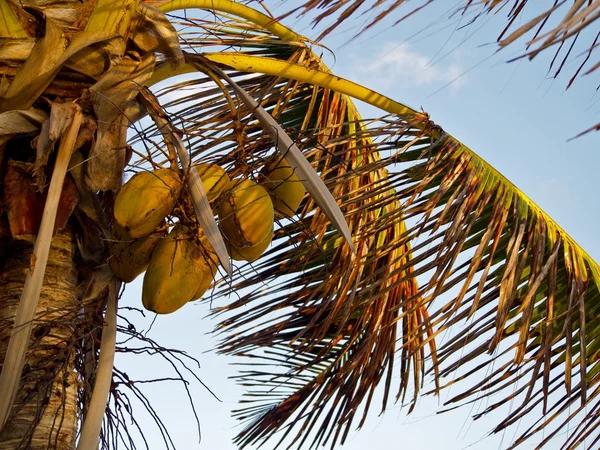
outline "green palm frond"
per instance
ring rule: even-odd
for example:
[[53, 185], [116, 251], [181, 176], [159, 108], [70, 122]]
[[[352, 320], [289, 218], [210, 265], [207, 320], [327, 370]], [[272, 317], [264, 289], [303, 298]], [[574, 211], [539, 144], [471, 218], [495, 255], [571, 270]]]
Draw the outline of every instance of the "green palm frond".
[[[333, 83], [328, 71], [308, 47], [275, 39], [267, 32], [254, 31], [248, 40], [240, 22], [209, 27], [215, 47], [225, 42], [249, 57], [242, 63], [226, 53], [204, 56], [231, 69], [238, 83], [251, 93], [290, 133], [336, 197], [354, 236], [357, 255], [353, 257], [310, 198], [305, 198], [298, 217], [279, 222], [271, 249], [257, 262], [240, 267], [232, 279], [216, 287], [212, 300], [237, 292], [238, 300], [218, 310], [223, 317], [221, 351], [251, 358], [250, 368], [239, 376], [250, 392], [246, 407], [235, 414], [248, 424], [236, 440], [242, 446], [263, 442], [281, 431], [280, 443], [296, 435], [298, 446], [343, 442], [353, 424], [361, 426], [370, 408], [376, 387], [383, 386], [383, 410], [392, 396], [414, 404], [430, 369], [436, 388], [452, 375], [477, 385], [477, 389], [452, 400], [473, 401], [502, 387], [510, 375], [519, 380], [528, 375], [532, 391], [520, 412], [524, 417], [541, 398], [553, 402], [544, 393], [562, 383], [566, 384], [565, 398], [547, 407], [549, 412], [580, 401], [598, 379], [595, 361], [594, 317], [600, 271], [597, 265], [564, 231], [519, 190], [472, 151], [417, 112], [356, 85]], [[274, 148], [262, 129], [230, 92], [211, 84], [211, 77], [196, 76], [164, 91], [165, 95], [183, 87], [191, 93], [173, 100], [170, 106], [186, 132], [195, 160], [219, 162], [231, 171], [254, 178]], [[347, 93], [398, 114], [371, 121], [361, 119]], [[512, 357], [482, 383], [469, 379], [472, 364], [479, 364], [473, 374], [481, 373], [496, 361], [488, 352]], [[436, 337], [448, 331], [452, 337], [436, 350]], [[189, 53], [181, 73], [197, 70]], [[587, 358], [578, 358], [580, 345], [586, 348]], [[170, 70], [157, 69], [157, 80]], [[596, 427], [582, 422], [585, 433]], [[512, 416], [497, 429], [514, 423]], [[579, 373], [587, 373], [582, 384]], [[499, 403], [511, 401], [510, 394]]]

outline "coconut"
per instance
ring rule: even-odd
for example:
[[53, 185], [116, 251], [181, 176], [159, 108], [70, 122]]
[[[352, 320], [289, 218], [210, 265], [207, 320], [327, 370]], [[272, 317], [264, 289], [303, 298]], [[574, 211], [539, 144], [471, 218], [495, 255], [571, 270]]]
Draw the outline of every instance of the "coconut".
[[297, 174], [295, 169], [291, 167], [285, 159], [280, 157], [275, 157], [262, 169], [260, 178], [261, 184], [270, 194], [274, 206], [275, 216], [279, 218], [288, 217], [294, 215], [306, 192], [304, 186]]
[[221, 231], [231, 245], [238, 247], [252, 247], [262, 242], [272, 230], [274, 219], [274, 213], [273, 204], [269, 195], [266, 190], [251, 180], [245, 179], [238, 179], [232, 181], [228, 190], [224, 192], [219, 211], [219, 223]]
[[166, 314], [174, 312], [193, 299], [203, 284], [212, 281], [214, 274], [212, 265], [206, 257], [202, 249], [186, 226], [176, 225], [166, 238], [162, 239], [155, 248], [144, 278], [142, 293], [142, 300], [145, 308], [158, 314]]
[[213, 203], [218, 199], [221, 194], [229, 185], [230, 179], [225, 170], [216, 164], [208, 163], [204, 164], [201, 164], [194, 166], [200, 177], [205, 191], [206, 191], [209, 202]]
[[166, 236], [166, 231], [156, 232], [139, 239], [133, 239], [128, 236], [124, 229], [117, 224], [113, 225], [113, 236], [115, 240], [111, 243], [109, 263], [114, 274], [124, 282], [129, 283], [146, 270], [149, 264], [154, 249], [160, 240]]
[[218, 262], [218, 258], [208, 240], [203, 233], [200, 238], [200, 246], [203, 259], [210, 271], [210, 276], [204, 276], [197, 290], [190, 301], [196, 300], [202, 297], [211, 285], [217, 272]]
[[228, 252], [232, 259], [239, 261], [243, 260], [252, 262], [259, 258], [266, 250], [269, 246], [272, 240], [273, 236], [273, 232], [274, 228], [272, 227], [270, 232], [261, 242], [254, 246], [248, 247], [236, 247], [228, 243], [227, 248]]
[[171, 212], [176, 204], [182, 185], [179, 176], [174, 172], [168, 169], [161, 169], [149, 172], [141, 172], [133, 176], [121, 189], [116, 198], [114, 208], [114, 216], [116, 221], [131, 238], [139, 238], [151, 234], [165, 219]]

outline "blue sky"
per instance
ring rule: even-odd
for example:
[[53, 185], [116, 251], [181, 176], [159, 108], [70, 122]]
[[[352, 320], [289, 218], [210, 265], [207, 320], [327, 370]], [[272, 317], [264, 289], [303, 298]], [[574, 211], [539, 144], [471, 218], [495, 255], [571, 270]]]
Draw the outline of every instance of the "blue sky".
[[[427, 111], [431, 118], [493, 165], [545, 210], [596, 260], [600, 260], [600, 245], [597, 233], [600, 205], [597, 170], [600, 164], [600, 133], [592, 133], [570, 142], [566, 140], [599, 121], [600, 103], [594, 105], [596, 80], [593, 75], [581, 79], [566, 93], [565, 88], [573, 67], [556, 80], [546, 77], [551, 52], [533, 61], [504, 63], [523, 48], [517, 47], [495, 54], [494, 40], [504, 21], [491, 16], [460, 31], [456, 21], [437, 21], [444, 11], [433, 6], [414, 18], [393, 28], [389, 19], [375, 29], [351, 41], [352, 34], [365, 18], [354, 20], [325, 39], [324, 44], [335, 52], [335, 60], [324, 50], [324, 57], [336, 74], [361, 83], [411, 107]], [[244, 391], [229, 378], [236, 373], [235, 360], [208, 352], [216, 345], [217, 338], [208, 334], [216, 324], [206, 317], [210, 305], [198, 304], [157, 319], [149, 335], [164, 346], [185, 350], [200, 360], [199, 376], [223, 402], [217, 402], [199, 383], [191, 382], [190, 389], [195, 398], [202, 429], [202, 442], [198, 444], [196, 428], [182, 387], [173, 382], [147, 386], [146, 392], [164, 419], [178, 449], [233, 450], [232, 438], [240, 427], [229, 415]], [[343, 449], [353, 450], [382, 447], [401, 448], [486, 449], [505, 448], [513, 436], [512, 432], [482, 440], [501, 416], [494, 416], [473, 422], [468, 419], [472, 412], [467, 408], [443, 415], [435, 415], [440, 402], [433, 398], [424, 398], [412, 415], [407, 416], [406, 409], [393, 405], [382, 418], [374, 412], [361, 432], [351, 434]], [[167, 367], [158, 364], [156, 357], [118, 355], [117, 366], [132, 378], [154, 378], [171, 375]], [[121, 305], [140, 306], [141, 277], [127, 289]], [[162, 448], [152, 423], [146, 416], [142, 420], [151, 449]], [[308, 36], [316, 35], [304, 20], [289, 19], [295, 30]], [[372, 107], [361, 105], [364, 118], [379, 115]], [[148, 328], [150, 317], [137, 325], [138, 329]], [[414, 35], [432, 23], [437, 23], [430, 31]], [[269, 2], [277, 15], [279, 2]]]

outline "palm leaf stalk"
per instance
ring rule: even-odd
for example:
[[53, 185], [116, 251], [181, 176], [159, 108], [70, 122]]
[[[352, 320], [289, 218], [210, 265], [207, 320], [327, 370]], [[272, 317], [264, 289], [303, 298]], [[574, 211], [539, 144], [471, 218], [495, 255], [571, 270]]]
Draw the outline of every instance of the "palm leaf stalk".
[[102, 333], [101, 342], [94, 387], [89, 403], [85, 421], [82, 426], [81, 433], [77, 448], [79, 450], [92, 450], [97, 449], [100, 432], [113, 378], [113, 370], [115, 353], [117, 329], [117, 297], [120, 286], [120, 282], [114, 282], [109, 287], [109, 295], [105, 318], [107, 322], [107, 326]]
[[[280, 429], [298, 434], [297, 445], [343, 442], [361, 407], [363, 424], [378, 385], [384, 384], [384, 410], [393, 387], [398, 399], [416, 401], [429, 367], [437, 384], [472, 360], [482, 357], [481, 368], [495, 361], [484, 352], [495, 349], [511, 353], [511, 374], [531, 374], [530, 386], [540, 386], [527, 399], [533, 406], [559, 377], [567, 384], [565, 399], [547, 408], [563, 410], [566, 403], [592, 401], [594, 394], [586, 395], [597, 379], [595, 340], [587, 336], [595, 328], [593, 307], [598, 291], [598, 266], [552, 220], [482, 159], [419, 112], [331, 74], [303, 39], [270, 17], [232, 1], [112, 2], [50, 4], [38, 18], [9, 0], [0, 0], [2, 10], [11, 9], [0, 24], [0, 36], [13, 36], [1, 47], [0, 118], [11, 125], [0, 138], [0, 154], [18, 183], [44, 188], [44, 168], [52, 166], [50, 140], [39, 143], [36, 156], [26, 151], [30, 140], [44, 130], [48, 107], [58, 99], [82, 103], [84, 118], [71, 163], [72, 183], [78, 195], [58, 210], [57, 235], [53, 242], [47, 270], [74, 272], [85, 290], [64, 304], [54, 303], [55, 311], [71, 313], [60, 339], [70, 349], [50, 358], [44, 341], [29, 348], [25, 364], [35, 369], [66, 355], [61, 371], [50, 371], [34, 399], [21, 389], [2, 435], [27, 448], [72, 447], [79, 411], [87, 418], [100, 416], [90, 409], [94, 380], [105, 386], [106, 367], [98, 368], [98, 359], [110, 353], [98, 352], [98, 342], [111, 340], [103, 331], [107, 298], [115, 302], [114, 280], [107, 262], [114, 199], [130, 154], [137, 155], [130, 168], [139, 171], [173, 164], [172, 142], [154, 146], [163, 132], [152, 125], [126, 146], [124, 130], [146, 113], [143, 88], [200, 68], [207, 73], [185, 78], [157, 92], [165, 96], [183, 92], [153, 115], [170, 117], [171, 135], [180, 131], [192, 162], [217, 162], [233, 176], [242, 175], [260, 182], [260, 170], [275, 151], [273, 141], [246, 103], [234, 101], [234, 94], [214, 77], [214, 63], [282, 125], [334, 195], [348, 223], [356, 250], [354, 255], [311, 196], [304, 198], [298, 216], [279, 220], [271, 249], [258, 262], [240, 267], [215, 287], [213, 298], [239, 294], [239, 300], [224, 306], [222, 351], [253, 357], [256, 364], [240, 377], [254, 396], [239, 416], [249, 422], [236, 441], [242, 446], [270, 439]], [[131, 400], [120, 388], [141, 400], [161, 431], [166, 448], [174, 447], [166, 429], [134, 381], [115, 368], [103, 427], [90, 424], [106, 447], [136, 446], [125, 425], [124, 411], [131, 411]], [[116, 330], [146, 343], [129, 351], [166, 355], [183, 382], [181, 367], [188, 371], [184, 354], [157, 346], [130, 322]], [[14, 213], [22, 197], [4, 180], [3, 187], [10, 231], [9, 250], [18, 248], [16, 237], [36, 235], [37, 228], [17, 231]], [[187, 17], [172, 19], [183, 30], [178, 33], [162, 12], [195, 7], [206, 8], [227, 18], [224, 23]], [[361, 119], [349, 96], [364, 100], [394, 115], [371, 121]], [[453, 338], [438, 350], [435, 338], [447, 329], [451, 331], [468, 319], [466, 345]], [[49, 325], [38, 308], [33, 336], [55, 335], [56, 316]], [[52, 252], [61, 241], [77, 242], [61, 267]], [[65, 389], [51, 408], [42, 397], [57, 383]], [[502, 376], [493, 374], [481, 396], [503, 386]], [[27, 274], [27, 247], [20, 246], [18, 273]], [[17, 304], [19, 281], [2, 290]], [[34, 370], [24, 376], [22, 386], [39, 386]], [[59, 297], [43, 285], [40, 305]], [[581, 422], [581, 435], [595, 430], [594, 419]], [[16, 411], [35, 411], [23, 427]], [[484, 347], [473, 339], [476, 332], [488, 333]], [[12, 323], [15, 307], [2, 316], [3, 324]], [[32, 39], [38, 29], [46, 29], [43, 39]], [[2, 325], [2, 336], [10, 336], [10, 325]], [[236, 53], [220, 52], [225, 46], [239, 49]], [[459, 289], [459, 295], [441, 296], [451, 289]], [[400, 368], [394, 367], [396, 352], [400, 353]], [[581, 347], [592, 357], [579, 358]]]

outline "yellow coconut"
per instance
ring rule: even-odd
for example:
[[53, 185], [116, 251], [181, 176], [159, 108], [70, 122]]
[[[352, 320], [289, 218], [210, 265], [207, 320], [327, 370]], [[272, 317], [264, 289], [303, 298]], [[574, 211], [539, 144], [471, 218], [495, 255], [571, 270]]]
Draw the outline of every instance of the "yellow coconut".
[[271, 231], [261, 242], [254, 246], [248, 247], [236, 247], [228, 243], [227, 244], [227, 248], [228, 252], [232, 259], [239, 261], [243, 260], [252, 262], [259, 258], [266, 250], [269, 246], [272, 240], [274, 229], [272, 225]]
[[275, 217], [282, 218], [294, 215], [304, 196], [306, 191], [300, 179], [295, 171], [284, 158], [277, 156], [267, 163], [261, 173], [260, 181], [261, 185], [265, 187], [271, 196], [275, 212]]
[[228, 190], [223, 193], [219, 211], [219, 223], [222, 232], [231, 245], [238, 247], [252, 247], [262, 242], [271, 231], [274, 219], [274, 213], [272, 201], [266, 190], [251, 180], [245, 179], [238, 179], [232, 181]]
[[168, 237], [161, 240], [155, 248], [148, 268], [144, 277], [142, 293], [142, 300], [145, 308], [158, 314], [166, 314], [174, 312], [192, 299], [207, 278], [212, 279], [212, 268], [203, 254], [202, 250], [192, 235], [186, 227], [178, 225], [170, 232]]
[[130, 237], [137, 238], [149, 235], [163, 222], [166, 216], [170, 214], [176, 204], [182, 186], [179, 176], [174, 172], [168, 169], [160, 169], [150, 172], [140, 172], [130, 179], [120, 190], [115, 201], [114, 214], [117, 224], [124, 228]]
[[202, 181], [202, 184], [207, 194], [208, 199], [211, 203], [217, 200], [221, 194], [228, 186], [230, 182], [230, 178], [224, 169], [215, 164], [206, 163], [208, 164], [201, 164], [194, 166], [198, 173]]
[[166, 230], [154, 233], [139, 239], [133, 239], [128, 236], [124, 229], [116, 223], [113, 228], [113, 236], [115, 240], [111, 243], [110, 250], [110, 257], [109, 262], [114, 274], [124, 282], [129, 283], [146, 270], [149, 264], [154, 249], [160, 240], [166, 236]]

